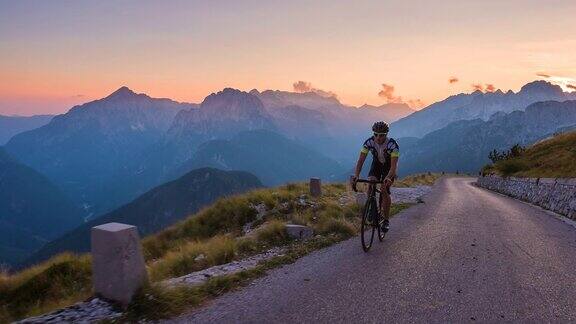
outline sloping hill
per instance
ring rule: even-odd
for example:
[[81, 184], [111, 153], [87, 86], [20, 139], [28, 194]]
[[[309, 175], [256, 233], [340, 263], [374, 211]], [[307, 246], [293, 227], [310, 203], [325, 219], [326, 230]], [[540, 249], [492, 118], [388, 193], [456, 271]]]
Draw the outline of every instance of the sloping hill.
[[521, 177], [576, 178], [576, 131], [566, 133], [560, 134], [541, 141], [528, 148], [519, 157], [498, 161], [493, 165], [485, 168], [484, 172], [495, 172], [503, 175]]
[[95, 226], [110, 222], [120, 222], [137, 226], [142, 235], [154, 233], [178, 221], [188, 215], [211, 203], [220, 197], [249, 190], [254, 188], [261, 187], [261, 182], [253, 175], [246, 172], [234, 171], [224, 171], [208, 168], [202, 168], [190, 172], [176, 180], [161, 185], [149, 191], [128, 204], [84, 224], [61, 237], [49, 243], [31, 257], [27, 263], [34, 263], [48, 258], [58, 253], [66, 251], [81, 252], [89, 251], [90, 245], [90, 229]]
[[0, 263], [12, 264], [23, 259], [45, 242], [58, 236], [76, 226], [82, 223], [83, 211], [75, 205], [56, 187], [45, 177], [34, 170], [20, 163], [0, 148]]

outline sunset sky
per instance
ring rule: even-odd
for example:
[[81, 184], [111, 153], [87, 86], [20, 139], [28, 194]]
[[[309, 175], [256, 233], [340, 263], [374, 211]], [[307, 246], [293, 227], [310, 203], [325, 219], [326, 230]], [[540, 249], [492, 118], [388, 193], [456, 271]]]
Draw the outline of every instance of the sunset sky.
[[576, 1], [460, 1], [335, 1], [6, 1], [0, 0], [0, 114], [24, 115], [66, 112], [72, 105], [103, 97], [123, 85], [155, 97], [168, 97], [179, 101], [200, 102], [207, 95], [228, 86], [248, 91], [254, 88], [292, 90], [294, 82], [301, 81], [323, 91], [335, 93], [342, 102], [351, 105], [371, 104], [379, 105], [389, 101], [402, 101], [421, 106], [460, 92], [472, 92], [474, 84], [485, 88], [518, 89], [529, 81], [547, 78], [566, 87], [576, 78]]

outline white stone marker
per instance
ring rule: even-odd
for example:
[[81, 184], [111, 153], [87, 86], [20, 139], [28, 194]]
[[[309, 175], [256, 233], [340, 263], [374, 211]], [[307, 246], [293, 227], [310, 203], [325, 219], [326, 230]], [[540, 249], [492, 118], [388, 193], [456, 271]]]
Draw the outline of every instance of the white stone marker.
[[310, 192], [311, 196], [316, 197], [321, 196], [321, 182], [319, 178], [310, 178]]
[[134, 294], [147, 280], [147, 274], [139, 237], [136, 226], [118, 223], [108, 223], [91, 228], [91, 237], [92, 263], [94, 291], [103, 297], [118, 302], [125, 307], [129, 304]]

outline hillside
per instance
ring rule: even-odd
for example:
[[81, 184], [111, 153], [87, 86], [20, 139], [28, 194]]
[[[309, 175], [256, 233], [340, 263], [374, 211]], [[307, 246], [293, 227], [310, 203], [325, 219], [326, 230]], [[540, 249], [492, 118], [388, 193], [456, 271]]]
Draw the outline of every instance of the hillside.
[[484, 172], [493, 172], [501, 175], [521, 177], [570, 178], [576, 178], [576, 131], [566, 133], [560, 134], [550, 138], [541, 141], [529, 147], [518, 157], [506, 160], [499, 161], [485, 168]]
[[130, 224], [137, 226], [141, 235], [146, 235], [154, 233], [168, 226], [197, 211], [201, 208], [224, 196], [242, 192], [262, 186], [261, 182], [253, 175], [246, 172], [234, 171], [224, 171], [207, 168], [192, 170], [176, 180], [160, 185], [139, 197], [130, 203], [102, 216], [96, 218], [84, 224], [61, 237], [49, 243], [31, 257], [27, 262], [29, 264], [44, 260], [54, 255], [65, 251], [74, 252], [88, 252], [90, 247], [90, 231], [92, 227], [109, 222], [118, 222]]
[[47, 241], [53, 239], [82, 222], [83, 211], [79, 208], [45, 177], [34, 170], [20, 163], [0, 148], [0, 264], [4, 263], [13, 264], [20, 261]]

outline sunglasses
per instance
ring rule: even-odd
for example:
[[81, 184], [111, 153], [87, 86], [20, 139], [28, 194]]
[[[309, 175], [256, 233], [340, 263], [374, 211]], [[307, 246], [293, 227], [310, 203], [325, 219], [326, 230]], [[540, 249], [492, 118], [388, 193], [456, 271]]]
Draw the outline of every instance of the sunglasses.
[[375, 131], [374, 136], [376, 137], [381, 136], [385, 136], [388, 134], [386, 133], [376, 133]]

